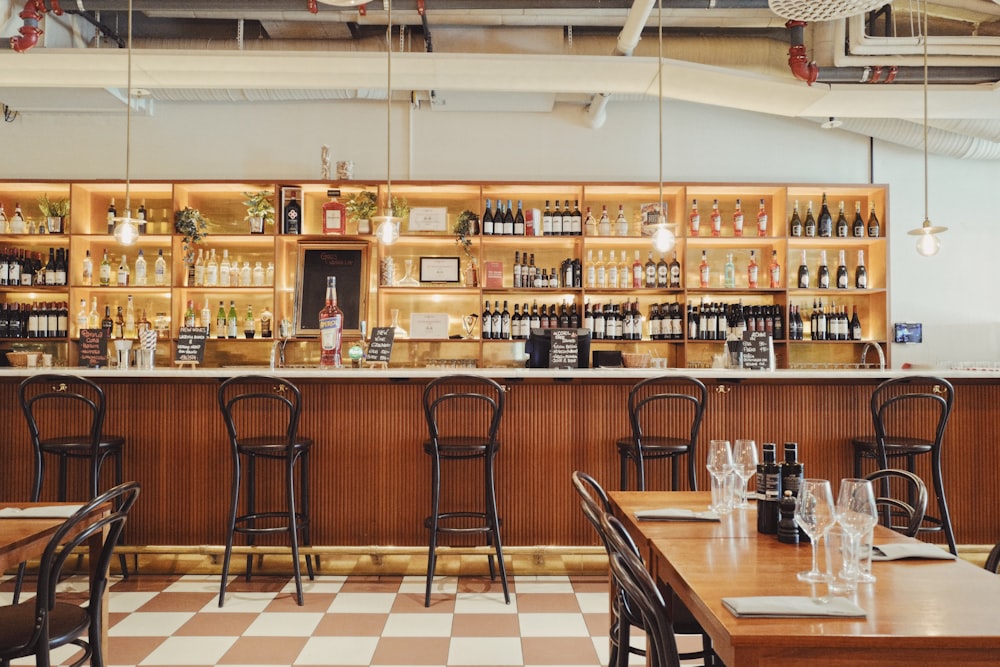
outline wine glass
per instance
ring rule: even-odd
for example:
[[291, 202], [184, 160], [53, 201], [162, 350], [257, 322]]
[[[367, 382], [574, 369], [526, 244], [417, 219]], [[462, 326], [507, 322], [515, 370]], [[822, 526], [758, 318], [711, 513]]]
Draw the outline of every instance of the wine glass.
[[711, 476], [712, 486], [712, 497], [710, 509], [720, 513], [728, 513], [732, 507], [732, 490], [731, 483], [733, 472], [733, 463], [731, 447], [729, 440], [711, 440], [706, 464]]
[[817, 561], [818, 543], [836, 521], [835, 510], [830, 482], [824, 479], [803, 479], [799, 489], [794, 516], [796, 524], [809, 536], [812, 547], [812, 561], [811, 570], [797, 573], [798, 580], [814, 583], [825, 581], [828, 576], [819, 570]]
[[860, 573], [858, 560], [860, 541], [872, 530], [878, 518], [874, 492], [871, 482], [865, 479], [842, 479], [837, 502], [837, 521], [842, 527], [847, 537], [850, 557], [844, 561], [848, 577], [856, 579]]
[[739, 497], [739, 502], [736, 507], [746, 509], [751, 507], [747, 499], [747, 486], [750, 479], [755, 475], [758, 462], [758, 453], [755, 441], [750, 439], [737, 439], [733, 451], [733, 470], [740, 480]]

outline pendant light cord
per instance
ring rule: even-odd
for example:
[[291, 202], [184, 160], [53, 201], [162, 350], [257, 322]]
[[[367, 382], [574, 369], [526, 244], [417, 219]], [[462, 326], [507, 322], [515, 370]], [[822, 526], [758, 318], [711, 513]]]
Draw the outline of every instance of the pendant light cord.
[[923, 137], [924, 181], [924, 203], [925, 215], [924, 226], [929, 225], [929, 210], [928, 143], [928, 98], [929, 76], [928, 53], [928, 0], [924, 0], [923, 9], [923, 63], [924, 71], [923, 94]]
[[387, 155], [387, 183], [386, 187], [387, 199], [386, 205], [390, 218], [394, 215], [391, 190], [391, 76], [392, 68], [391, 64], [392, 40], [392, 33], [391, 0], [386, 0], [387, 16], [387, 30], [386, 34], [387, 56], [387, 100], [386, 105], [387, 115], [386, 119]]
[[658, 83], [658, 133], [659, 137], [658, 148], [658, 161], [659, 177], [658, 182], [659, 204], [659, 215], [665, 222], [666, 216], [664, 212], [663, 191], [663, 92], [662, 69], [663, 49], [662, 38], [662, 0], [658, 0], [658, 71], [657, 75]]
[[127, 91], [125, 165], [125, 217], [131, 218], [130, 191], [130, 173], [131, 139], [132, 71], [132, 51], [133, 27], [132, 0], [129, 0], [127, 9], [128, 13], [127, 22], [128, 39], [127, 44]]

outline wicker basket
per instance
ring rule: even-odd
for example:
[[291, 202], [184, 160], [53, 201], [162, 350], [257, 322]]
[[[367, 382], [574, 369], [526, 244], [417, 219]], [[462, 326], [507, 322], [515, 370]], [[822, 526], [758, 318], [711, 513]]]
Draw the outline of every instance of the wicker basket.
[[651, 361], [651, 353], [632, 353], [622, 352], [622, 361], [625, 368], [646, 368], [650, 367]]
[[6, 352], [6, 357], [10, 365], [14, 367], [19, 367], [23, 368], [28, 366], [28, 358], [33, 355], [38, 356], [37, 352], [18, 351]]

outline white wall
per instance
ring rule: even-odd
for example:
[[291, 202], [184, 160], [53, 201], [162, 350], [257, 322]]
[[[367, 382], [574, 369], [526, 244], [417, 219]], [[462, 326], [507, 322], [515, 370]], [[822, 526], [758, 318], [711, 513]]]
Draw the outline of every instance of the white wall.
[[[921, 154], [879, 142], [873, 147], [874, 174], [869, 173], [869, 139], [840, 131], [825, 131], [810, 122], [669, 101], [664, 110], [664, 179], [679, 181], [807, 183], [885, 183], [890, 185], [890, 214], [884, 222], [891, 238], [891, 320], [924, 322], [924, 344], [893, 347], [893, 363], [935, 364], [940, 360], [996, 358], [1000, 333], [998, 291], [985, 273], [1000, 235], [983, 215], [994, 208], [992, 187], [1000, 180], [1000, 164], [932, 158], [931, 220], [949, 228], [937, 258], [920, 258], [906, 232], [923, 221], [923, 178]], [[657, 106], [653, 103], [610, 103], [606, 125], [596, 130], [585, 127], [578, 107], [559, 107], [551, 113], [462, 113], [393, 107], [392, 179], [651, 181], [657, 180]], [[157, 103], [152, 117], [132, 117], [132, 179], [253, 179], [289, 181], [321, 178], [320, 146], [329, 145], [333, 160], [354, 159], [357, 179], [384, 179], [386, 160], [386, 109], [381, 102], [236, 105]], [[125, 115], [28, 113], [0, 126], [0, 178], [119, 179], [124, 175]]]

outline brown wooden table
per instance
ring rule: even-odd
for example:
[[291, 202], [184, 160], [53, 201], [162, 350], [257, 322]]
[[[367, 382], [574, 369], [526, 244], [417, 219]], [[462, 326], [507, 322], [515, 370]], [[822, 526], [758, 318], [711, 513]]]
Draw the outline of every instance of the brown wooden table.
[[[705, 494], [654, 492], [646, 493], [610, 493], [617, 513], [649, 555], [648, 565], [656, 578], [672, 588], [712, 638], [715, 650], [728, 667], [771, 666], [783, 661], [828, 667], [914, 665], [1000, 665], [1000, 577], [962, 560], [910, 560], [872, 563], [875, 584], [861, 584], [851, 598], [868, 613], [866, 619], [802, 618], [737, 618], [722, 606], [722, 597], [777, 595], [813, 595], [812, 585], [799, 582], [794, 574], [810, 567], [810, 545], [782, 545], [772, 536], [756, 534], [754, 510], [740, 511], [719, 523], [638, 522], [630, 514], [640, 507], [687, 507], [701, 510]], [[910, 540], [878, 526], [874, 542]], [[817, 593], [825, 594], [825, 585], [820, 584]]]
[[[66, 518], [18, 517], [0, 517], [0, 572], [16, 567], [20, 563], [41, 555], [49, 541], [61, 525], [65, 522]], [[104, 531], [100, 531], [88, 540], [90, 576], [93, 577], [104, 539]], [[102, 596], [101, 617], [102, 647], [106, 655], [108, 644], [108, 603], [109, 595]], [[41, 502], [39, 503], [0, 503], [0, 508], [11, 507], [28, 508], [38, 506], [80, 505], [80, 503], [65, 503]], [[103, 513], [111, 509], [109, 504], [96, 509], [95, 513]]]

